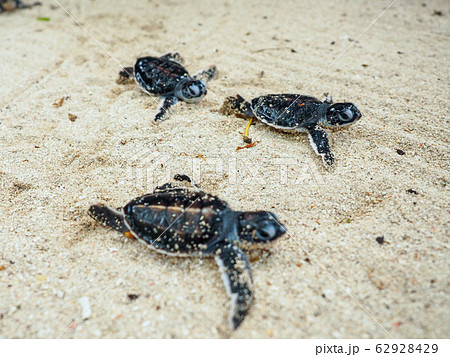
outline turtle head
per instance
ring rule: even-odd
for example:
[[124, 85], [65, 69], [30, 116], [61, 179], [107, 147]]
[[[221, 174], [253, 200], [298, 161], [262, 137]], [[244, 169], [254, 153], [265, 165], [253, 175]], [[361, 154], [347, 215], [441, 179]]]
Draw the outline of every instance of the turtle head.
[[190, 79], [188, 80], [183, 80], [178, 83], [175, 89], [175, 93], [176, 97], [188, 103], [195, 103], [201, 101], [204, 96], [206, 95], [207, 91], [205, 82], [201, 80], [194, 80]]
[[361, 117], [361, 113], [353, 103], [337, 103], [328, 107], [324, 121], [324, 125], [331, 128], [336, 128], [348, 126], [358, 121]]
[[285, 228], [278, 220], [275, 214], [265, 211], [258, 211], [256, 212], [240, 212], [238, 216], [238, 229], [239, 235], [243, 248], [249, 249], [277, 239], [286, 232]]

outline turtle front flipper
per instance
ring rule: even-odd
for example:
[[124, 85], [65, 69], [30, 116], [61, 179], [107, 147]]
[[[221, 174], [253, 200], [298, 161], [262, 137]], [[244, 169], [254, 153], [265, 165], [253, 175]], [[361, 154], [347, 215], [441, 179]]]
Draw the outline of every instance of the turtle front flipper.
[[169, 108], [174, 105], [178, 102], [178, 99], [174, 96], [168, 96], [170, 97], [166, 97], [162, 100], [157, 113], [154, 118], [155, 122], [160, 121], [162, 121], [166, 119], [165, 117], [167, 116], [169, 112]]
[[247, 258], [242, 250], [234, 244], [229, 244], [217, 250], [215, 258], [220, 270], [222, 274], [222, 278], [228, 294], [231, 299], [231, 305], [229, 318], [231, 329], [234, 330], [241, 324], [247, 314], [253, 300], [252, 285], [252, 277], [250, 267]]
[[327, 135], [325, 131], [317, 126], [308, 129], [310, 141], [311, 145], [316, 153], [322, 156], [324, 162], [327, 167], [331, 167], [334, 162], [334, 156], [331, 152]]
[[193, 79], [198, 80], [202, 80], [208, 82], [214, 78], [217, 74], [217, 69], [215, 65], [213, 65], [208, 68], [208, 69], [199, 71], [192, 76]]
[[123, 213], [109, 206], [104, 204], [99, 203], [97, 204], [92, 204], [88, 211], [88, 215], [97, 221], [118, 231], [125, 233], [129, 231], [126, 226], [124, 222], [124, 218]]

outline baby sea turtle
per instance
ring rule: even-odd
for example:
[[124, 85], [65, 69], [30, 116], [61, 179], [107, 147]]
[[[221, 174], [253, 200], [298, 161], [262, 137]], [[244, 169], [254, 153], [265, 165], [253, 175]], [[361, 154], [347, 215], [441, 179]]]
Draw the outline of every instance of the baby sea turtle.
[[[152, 193], [134, 199], [123, 208], [115, 209], [103, 204], [93, 204], [87, 213], [96, 220], [123, 233], [128, 237], [137, 239], [156, 251], [173, 256], [214, 256], [222, 274], [222, 278], [231, 301], [231, 309], [229, 317], [231, 328], [236, 329], [243, 321], [253, 300], [252, 276], [248, 260], [243, 250], [261, 247], [283, 235], [286, 230], [273, 213], [262, 211], [244, 212], [232, 210], [227, 203], [217, 197], [197, 189], [190, 189], [175, 187], [170, 184], [164, 184]], [[176, 175], [175, 180], [190, 179], [183, 175]]]
[[211, 66], [208, 70], [204, 70], [199, 72], [193, 76], [189, 75], [188, 71], [180, 64], [181, 58], [178, 53], [169, 53], [160, 57], [146, 57], [138, 58], [134, 67], [127, 67], [118, 74], [123, 78], [134, 78], [142, 90], [147, 93], [159, 96], [163, 99], [154, 120], [156, 121], [163, 120], [168, 111], [168, 109], [179, 101], [184, 101], [188, 103], [195, 103], [200, 101], [207, 93], [206, 85], [205, 81], [208, 81], [214, 77], [216, 70], [216, 66]]
[[13, 11], [17, 9], [19, 9], [32, 8], [30, 7], [41, 5], [41, 3], [39, 2], [35, 2], [32, 4], [25, 4], [20, 0], [0, 0], [0, 13], [5, 11]]
[[334, 157], [330, 150], [327, 134], [322, 128], [335, 129], [346, 127], [358, 121], [361, 117], [361, 113], [353, 103], [337, 103], [333, 104], [331, 97], [328, 96], [322, 101], [310, 96], [299, 95], [295, 94], [270, 94], [254, 98], [250, 103], [239, 95], [232, 97], [227, 97], [221, 110], [227, 114], [234, 114], [240, 117], [251, 118], [245, 134], [244, 141], [247, 137], [248, 129], [251, 123], [252, 119], [259, 119], [264, 123], [276, 128], [289, 131], [308, 132], [311, 144], [316, 153], [322, 156], [324, 163], [329, 166], [333, 165]]

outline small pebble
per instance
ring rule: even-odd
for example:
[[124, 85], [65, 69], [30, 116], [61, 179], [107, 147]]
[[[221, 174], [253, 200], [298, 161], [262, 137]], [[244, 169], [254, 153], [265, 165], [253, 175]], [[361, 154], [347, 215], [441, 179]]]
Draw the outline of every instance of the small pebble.
[[326, 289], [328, 290], [324, 290], [322, 295], [325, 299], [329, 300], [333, 299], [334, 295], [334, 291], [330, 289]]
[[65, 295], [65, 293], [63, 291], [59, 290], [53, 289], [53, 292], [55, 296], [61, 299], [63, 299]]
[[90, 303], [88, 297], [85, 296], [78, 299], [78, 302], [82, 309], [82, 312], [81, 317], [83, 320], [87, 320], [92, 314]]
[[123, 281], [122, 277], [121, 279], [120, 277], [119, 280], [118, 278], [114, 284], [115, 286], [119, 286]]

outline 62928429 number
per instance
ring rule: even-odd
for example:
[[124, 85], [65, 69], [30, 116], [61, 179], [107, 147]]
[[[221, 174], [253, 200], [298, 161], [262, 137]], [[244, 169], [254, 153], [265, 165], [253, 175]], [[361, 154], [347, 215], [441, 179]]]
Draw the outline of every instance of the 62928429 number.
[[421, 353], [427, 354], [432, 353], [438, 353], [438, 344], [416, 344], [418, 345], [412, 344], [377, 344], [375, 349], [377, 353], [394, 353], [392, 354], [398, 353], [402, 354]]

